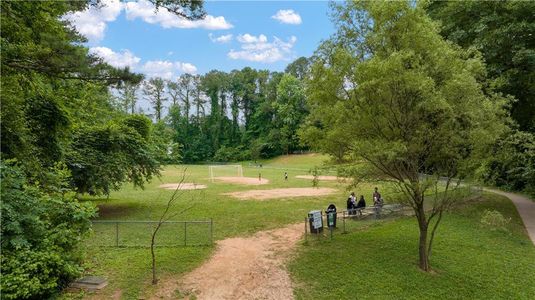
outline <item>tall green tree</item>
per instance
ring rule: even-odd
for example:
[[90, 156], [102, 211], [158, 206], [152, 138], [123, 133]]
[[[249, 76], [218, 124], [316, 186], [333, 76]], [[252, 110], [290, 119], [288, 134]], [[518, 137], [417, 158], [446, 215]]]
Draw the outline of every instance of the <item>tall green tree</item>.
[[134, 114], [137, 102], [137, 92], [139, 88], [140, 84], [137, 82], [123, 82], [117, 89], [118, 95], [119, 105], [122, 111], [126, 113]]
[[[401, 200], [413, 209], [418, 223], [419, 235], [418, 241], [419, 267], [426, 272], [431, 270], [429, 259], [434, 238], [445, 210], [459, 197], [454, 179], [469, 176], [481, 165], [497, 136], [505, 130], [504, 120], [506, 100], [483, 90], [485, 67], [478, 57], [447, 42], [439, 34], [438, 27], [421, 7], [410, 2], [378, 2], [356, 1], [337, 6], [333, 17], [338, 19], [339, 30], [330, 43], [339, 47], [318, 54], [313, 65], [308, 92], [310, 107], [313, 111], [307, 124], [323, 135], [304, 136], [310, 145], [326, 136], [343, 138], [349, 145], [345, 154], [349, 168], [356, 180], [388, 180], [402, 196]], [[342, 36], [350, 26], [351, 39]], [[365, 49], [367, 55], [360, 55], [356, 49]], [[339, 135], [342, 130], [350, 134]], [[433, 197], [423, 196], [430, 192]], [[438, 192], [439, 186], [444, 192]]]
[[297, 134], [298, 128], [302, 125], [304, 118], [307, 114], [307, 110], [304, 91], [302, 83], [295, 77], [288, 74], [284, 74], [277, 87], [277, 98], [273, 105], [274, 105], [275, 112], [274, 119], [280, 132], [282, 149], [284, 153], [288, 154], [299, 147], [299, 142]]
[[154, 116], [156, 123], [162, 120], [164, 110], [165, 106], [165, 102], [167, 101], [165, 81], [161, 78], [152, 78], [144, 83], [144, 87], [143, 92], [147, 98], [147, 99], [151, 104], [154, 111]]
[[306, 79], [309, 73], [310, 63], [310, 59], [305, 57], [300, 57], [288, 65], [285, 69], [285, 73], [291, 74], [293, 76], [299, 79], [299, 80], [303, 80]]

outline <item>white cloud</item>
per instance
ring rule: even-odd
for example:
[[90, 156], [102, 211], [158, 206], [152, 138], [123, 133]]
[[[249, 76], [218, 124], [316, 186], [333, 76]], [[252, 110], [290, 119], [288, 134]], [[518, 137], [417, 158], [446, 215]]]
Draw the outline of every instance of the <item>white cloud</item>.
[[257, 37], [249, 34], [245, 34], [243, 35], [239, 35], [237, 38], [237, 40], [241, 43], [265, 43], [267, 42], [267, 38], [265, 35], [261, 34]]
[[148, 23], [153, 24], [159, 24], [165, 28], [199, 28], [215, 30], [233, 28], [232, 24], [228, 23], [223, 16], [215, 17], [211, 15], [207, 15], [204, 19], [192, 21], [182, 18], [162, 8], [156, 11], [154, 5], [146, 0], [133, 1], [124, 3], [120, 0], [102, 0], [99, 6], [91, 6], [83, 11], [73, 13], [69, 13], [63, 16], [62, 19], [70, 21], [79, 33], [86, 37], [90, 41], [94, 43], [98, 42], [104, 38], [107, 23], [115, 21], [124, 9], [125, 10], [127, 19], [132, 20], [139, 18]]
[[96, 55], [100, 57], [109, 64], [114, 67], [121, 68], [128, 67], [133, 68], [140, 62], [140, 58], [136, 56], [128, 50], [123, 50], [120, 52], [115, 52], [111, 49], [106, 47], [93, 47], [89, 49], [89, 53]]
[[222, 29], [229, 29], [233, 27], [230, 23], [227, 22], [223, 16], [215, 17], [211, 15], [207, 15], [204, 19], [192, 21], [179, 17], [165, 9], [159, 9], [157, 12], [153, 4], [145, 0], [140, 0], [136, 2], [128, 2], [125, 4], [126, 8], [126, 13], [127, 19], [132, 20], [139, 18], [148, 23], [153, 24], [159, 24], [164, 28], [199, 28], [215, 30]]
[[133, 71], [145, 74], [148, 78], [155, 77], [161, 77], [165, 79], [172, 79], [176, 77], [181, 73], [188, 73], [193, 74], [197, 72], [197, 68], [192, 64], [178, 61], [156, 60], [148, 61], [141, 65], [140, 64], [141, 59], [128, 50], [123, 50], [120, 52], [116, 52], [109, 48], [105, 47], [91, 47], [89, 53], [99, 56], [106, 62], [112, 66], [120, 68], [129, 66]]
[[298, 25], [302, 23], [302, 20], [299, 14], [297, 14], [294, 10], [288, 9], [290, 10], [280, 10], [274, 15], [271, 18], [278, 20], [280, 23]]
[[214, 37], [212, 33], [209, 33], [209, 37], [212, 42], [217, 43], [227, 43], [231, 41], [233, 37], [233, 35], [232, 34], [222, 35], [218, 37]]
[[167, 61], [162, 61], [159, 60], [155, 61], [148, 61], [138, 70], [145, 74], [149, 77], [160, 77], [166, 79], [173, 79], [177, 77], [181, 73], [196, 73], [197, 69], [193, 64], [176, 61], [175, 62]]
[[104, 36], [106, 27], [106, 23], [114, 21], [121, 12], [124, 6], [124, 4], [118, 0], [103, 0], [99, 7], [91, 6], [82, 11], [66, 14], [63, 19], [70, 21], [74, 26], [78, 32], [87, 38], [91, 41], [96, 42], [100, 41]]
[[228, 53], [228, 57], [232, 59], [240, 59], [257, 62], [270, 63], [282, 60], [289, 60], [292, 53], [292, 49], [298, 39], [294, 36], [292, 36], [285, 42], [275, 36], [273, 42], [268, 42], [266, 36], [261, 34], [258, 37], [247, 34], [237, 36], [237, 40], [242, 43], [241, 50], [237, 51], [233, 49]]

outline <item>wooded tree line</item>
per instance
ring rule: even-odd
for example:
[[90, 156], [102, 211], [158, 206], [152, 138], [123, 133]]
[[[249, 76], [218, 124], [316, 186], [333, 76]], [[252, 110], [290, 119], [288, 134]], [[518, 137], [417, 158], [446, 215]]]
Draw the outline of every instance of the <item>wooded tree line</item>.
[[303, 81], [308, 65], [307, 58], [300, 58], [288, 66], [285, 72], [272, 72], [265, 70], [257, 70], [247, 67], [241, 70], [235, 70], [228, 72], [213, 70], [203, 75], [184, 74], [175, 80], [164, 80], [160, 78], [152, 78], [136, 85], [126, 84], [117, 87], [116, 106], [128, 113], [135, 113], [134, 105], [140, 102], [140, 97], [144, 97], [151, 105], [151, 116], [161, 129], [168, 128], [172, 142], [180, 145], [181, 160], [187, 163], [203, 161], [231, 161], [264, 158], [306, 149], [299, 141], [297, 132], [308, 112], [307, 108]]

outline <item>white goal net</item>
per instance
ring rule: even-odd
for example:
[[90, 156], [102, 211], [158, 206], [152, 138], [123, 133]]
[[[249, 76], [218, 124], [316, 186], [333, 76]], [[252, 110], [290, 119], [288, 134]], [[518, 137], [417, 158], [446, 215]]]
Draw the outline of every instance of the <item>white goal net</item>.
[[209, 166], [209, 173], [210, 179], [213, 183], [215, 177], [243, 177], [243, 170], [241, 165], [212, 165], [214, 166]]

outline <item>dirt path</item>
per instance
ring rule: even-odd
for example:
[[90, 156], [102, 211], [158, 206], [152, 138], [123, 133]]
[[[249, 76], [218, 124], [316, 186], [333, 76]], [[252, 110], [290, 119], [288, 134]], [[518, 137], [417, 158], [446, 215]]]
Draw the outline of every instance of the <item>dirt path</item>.
[[152, 299], [176, 299], [176, 289], [182, 294], [195, 295], [197, 299], [293, 299], [293, 292], [292, 283], [285, 267], [286, 262], [292, 250], [303, 235], [303, 224], [295, 224], [284, 228], [267, 231], [258, 232], [254, 236], [246, 238], [232, 238], [223, 240], [218, 243], [216, 252], [207, 262], [182, 278], [163, 281], [158, 284], [162, 287]]
[[485, 189], [491, 192], [505, 196], [509, 198], [515, 205], [523, 221], [525, 227], [532, 242], [535, 247], [535, 203], [528, 198], [524, 196], [512, 193], [505, 192], [497, 190], [489, 189]]
[[236, 192], [226, 193], [222, 195], [229, 195], [235, 198], [242, 200], [264, 200], [280, 198], [297, 197], [305, 197], [320, 196], [329, 195], [333, 193], [337, 192], [337, 190], [332, 188], [283, 188], [279, 189], [259, 190], [252, 190]]

